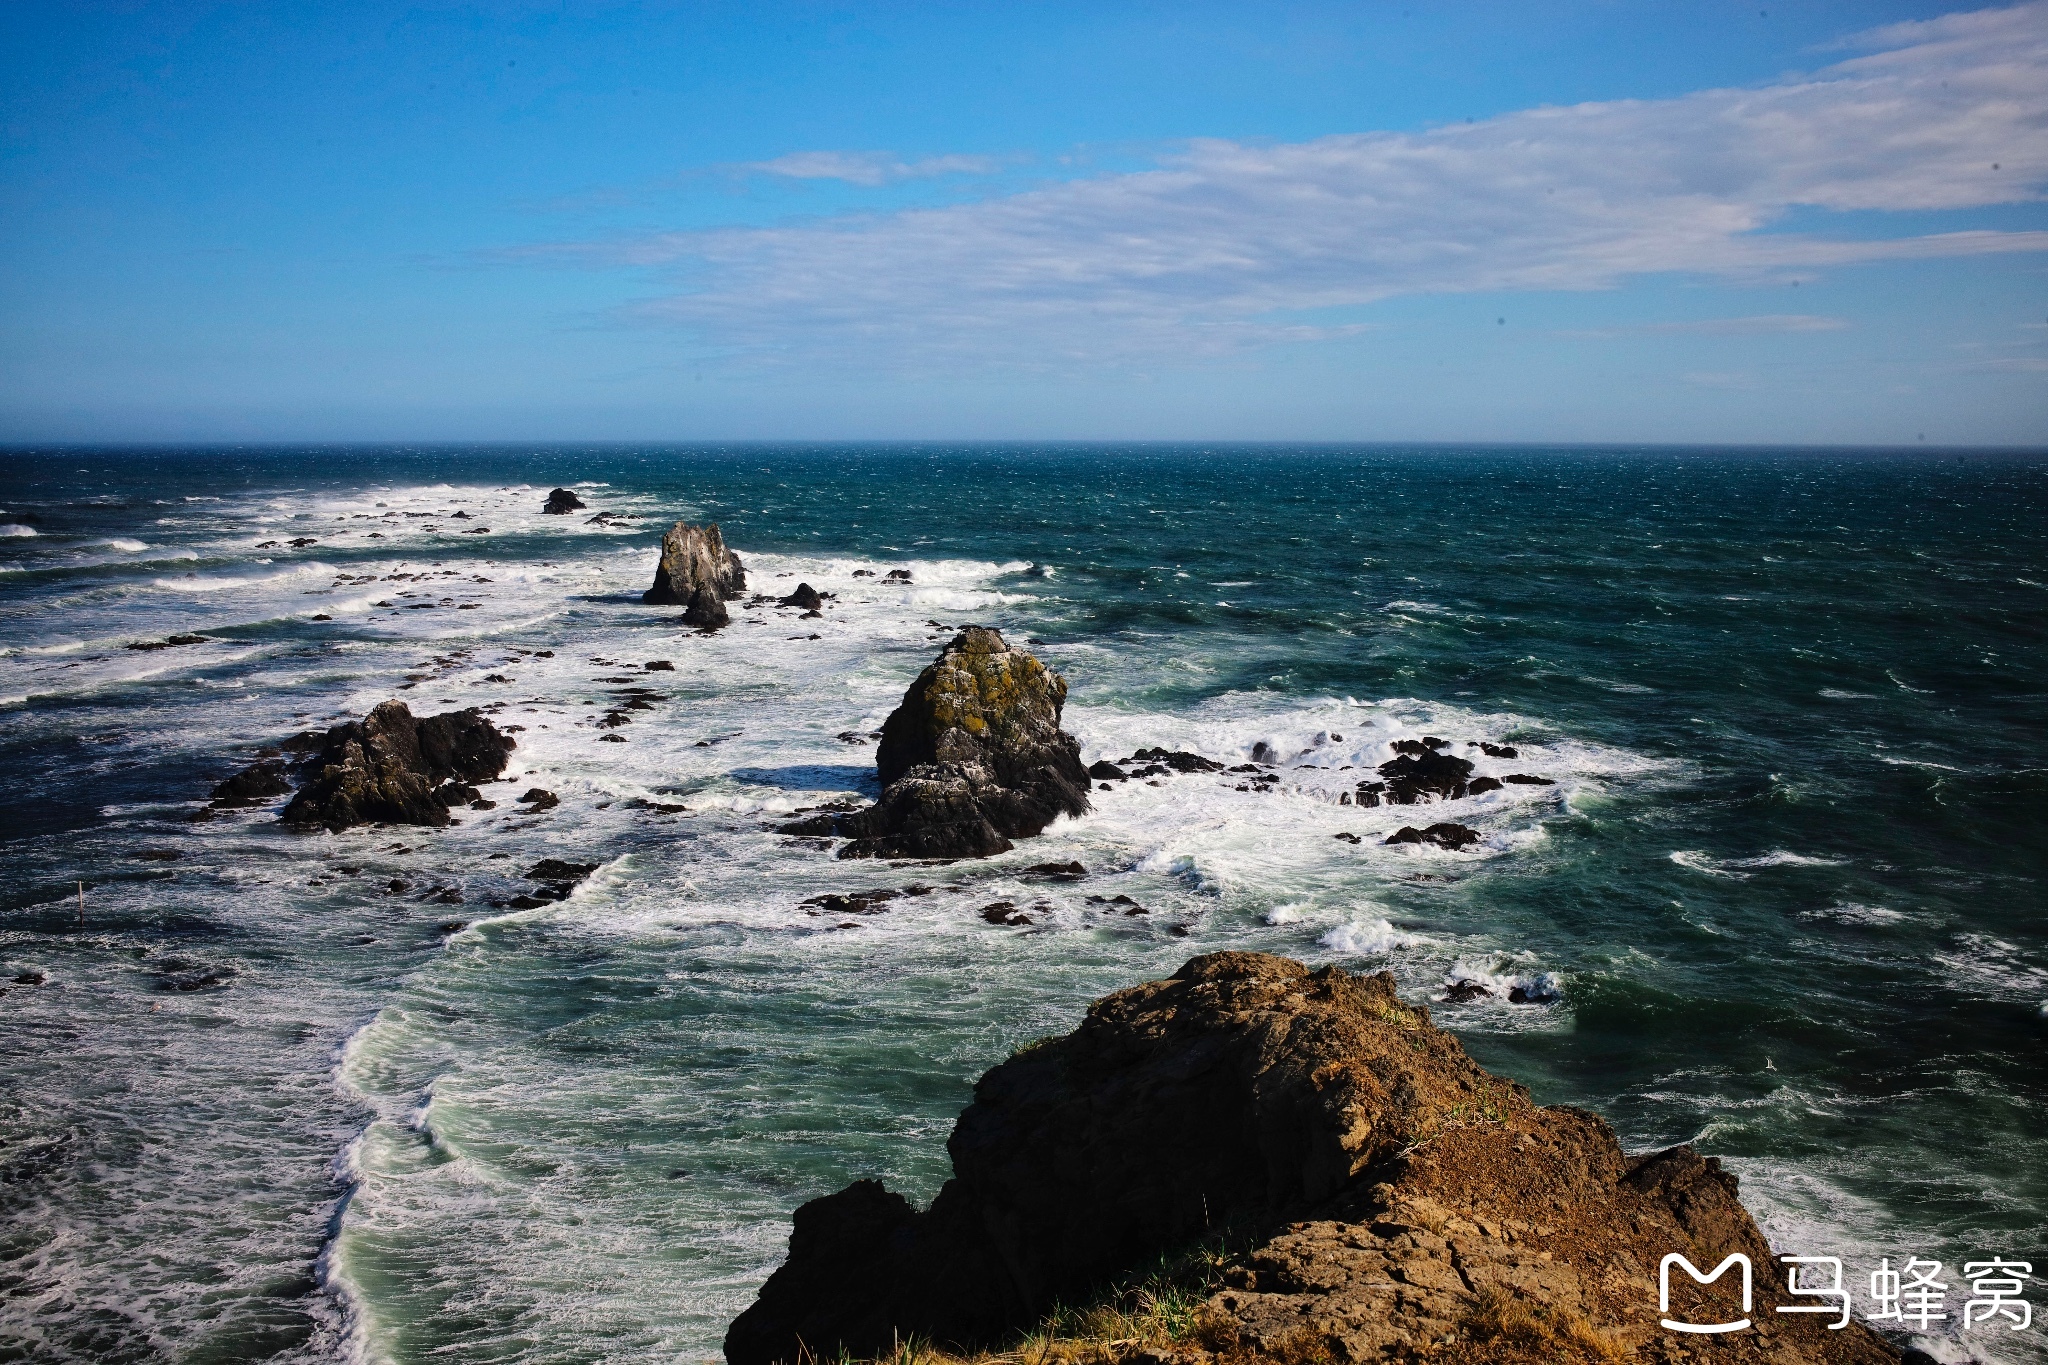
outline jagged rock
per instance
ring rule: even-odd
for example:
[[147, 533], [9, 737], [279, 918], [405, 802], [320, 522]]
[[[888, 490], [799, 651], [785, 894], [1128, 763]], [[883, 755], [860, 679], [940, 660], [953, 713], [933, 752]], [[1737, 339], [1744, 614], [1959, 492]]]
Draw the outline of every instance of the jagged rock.
[[1009, 851], [1014, 846], [998, 827], [997, 821], [1020, 826], [1036, 822], [1033, 834], [1048, 821], [1018, 791], [1000, 786], [979, 764], [922, 764], [886, 787], [878, 803], [841, 821], [840, 831], [853, 837], [839, 852], [841, 858], [882, 857], [943, 858], [985, 857]]
[[793, 592], [777, 601], [777, 605], [802, 608], [808, 613], [821, 613], [824, 602], [820, 594], [807, 583], [801, 582]]
[[210, 804], [219, 808], [239, 808], [264, 804], [269, 798], [289, 794], [292, 789], [286, 777], [285, 765], [281, 761], [267, 760], [257, 762], [216, 785], [210, 793]]
[[745, 594], [745, 573], [739, 557], [725, 546], [717, 523], [699, 527], [678, 521], [664, 535], [653, 585], [643, 595], [643, 603], [685, 606], [684, 623], [713, 630], [727, 624], [728, 615], [723, 602]]
[[573, 511], [585, 509], [586, 504], [571, 491], [560, 487], [550, 491], [542, 510], [544, 514], [565, 515]]
[[1513, 759], [1518, 757], [1518, 751], [1512, 746], [1497, 745], [1489, 742], [1479, 741], [1478, 746], [1484, 754], [1491, 757]]
[[[1030, 1046], [982, 1077], [948, 1144], [955, 1173], [924, 1212], [869, 1179], [796, 1210], [788, 1258], [724, 1338], [729, 1365], [886, 1356], [893, 1343], [920, 1338], [963, 1355], [1001, 1344], [1058, 1304], [1083, 1305], [1107, 1286], [1225, 1229], [1244, 1247], [1198, 1315], [1201, 1330], [1170, 1348], [1179, 1365], [1255, 1360], [1553, 1362], [1625, 1357], [1671, 1360], [1671, 1336], [1658, 1326], [1657, 1265], [1672, 1250], [1709, 1269], [1732, 1251], [1749, 1255], [1755, 1272], [1753, 1318], [1769, 1330], [1716, 1337], [1715, 1360], [1877, 1365], [1900, 1356], [1861, 1324], [1830, 1332], [1822, 1319], [1774, 1312], [1791, 1302], [1781, 1265], [1738, 1200], [1735, 1177], [1686, 1146], [1629, 1161], [1605, 1121], [1581, 1109], [1535, 1107], [1523, 1086], [1488, 1075], [1419, 1007], [1402, 1003], [1387, 972], [1366, 979], [1257, 953], [1221, 953], [1192, 959], [1174, 976], [1102, 998], [1072, 1034]], [[1696, 1322], [1725, 1321], [1733, 1285], [1700, 1286], [1674, 1275], [1670, 1311]], [[1162, 1360], [1103, 1348], [1102, 1361]], [[1015, 911], [998, 902], [983, 913], [1004, 924]]]
[[1508, 774], [1501, 779], [1505, 784], [1522, 785], [1549, 786], [1555, 785], [1554, 780], [1538, 776], [1523, 774]]
[[1414, 804], [1427, 798], [1446, 800], [1458, 799], [1468, 794], [1467, 782], [1475, 768], [1472, 762], [1417, 745], [1414, 741], [1401, 741], [1393, 747], [1415, 745], [1414, 750], [1402, 752], [1395, 758], [1378, 766], [1377, 772], [1387, 780], [1383, 800], [1390, 804]]
[[1175, 772], [1184, 773], [1195, 773], [1221, 771], [1225, 769], [1225, 764], [1183, 751], [1170, 751], [1156, 747], [1138, 750], [1126, 761], [1161, 765]]
[[473, 708], [415, 720], [403, 702], [388, 701], [373, 709], [364, 720], [332, 727], [318, 758], [310, 765], [313, 776], [286, 807], [282, 817], [287, 824], [340, 830], [369, 821], [445, 826], [450, 818], [435, 789], [443, 782], [470, 783], [497, 778], [514, 743]]
[[1455, 822], [1438, 822], [1421, 829], [1405, 826], [1382, 842], [1387, 845], [1410, 844], [1432, 844], [1449, 850], [1459, 850], [1479, 841], [1481, 837], [1478, 832]]
[[841, 822], [841, 831], [853, 837], [839, 856], [979, 857], [1010, 850], [1012, 838], [1037, 835], [1059, 814], [1080, 815], [1088, 809], [1088, 776], [1079, 759], [1079, 742], [1059, 728], [1067, 684], [1026, 651], [1011, 649], [996, 630], [967, 626], [922, 673], [882, 727], [876, 766], [885, 790], [877, 804]]

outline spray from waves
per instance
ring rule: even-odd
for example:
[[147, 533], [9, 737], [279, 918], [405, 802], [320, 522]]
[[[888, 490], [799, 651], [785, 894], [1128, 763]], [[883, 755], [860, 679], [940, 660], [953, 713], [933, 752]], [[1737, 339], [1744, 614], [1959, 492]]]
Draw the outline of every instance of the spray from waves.
[[0, 523], [0, 538], [26, 538], [38, 536], [38, 532], [32, 527], [17, 523]]
[[1382, 956], [1427, 942], [1424, 936], [1397, 930], [1385, 917], [1366, 921], [1354, 920], [1338, 926], [1323, 934], [1318, 941], [1321, 946], [1341, 955], [1351, 957]]

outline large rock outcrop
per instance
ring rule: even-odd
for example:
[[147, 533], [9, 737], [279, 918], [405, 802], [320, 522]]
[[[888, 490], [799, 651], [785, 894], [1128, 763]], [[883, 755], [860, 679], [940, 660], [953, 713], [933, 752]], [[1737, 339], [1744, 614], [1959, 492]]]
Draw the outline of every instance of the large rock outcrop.
[[643, 602], [656, 605], [684, 605], [684, 623], [713, 630], [729, 623], [724, 602], [744, 595], [746, 582], [743, 564], [737, 555], [725, 546], [719, 526], [714, 522], [701, 527], [678, 521], [664, 534], [653, 584], [643, 595]]
[[[1678, 1251], [1706, 1271], [1738, 1250], [1756, 1267], [1754, 1329], [1713, 1339], [1715, 1360], [1878, 1365], [1899, 1356], [1860, 1325], [1832, 1333], [1816, 1317], [1773, 1313], [1789, 1299], [1781, 1267], [1737, 1198], [1735, 1178], [1686, 1146], [1630, 1160], [1600, 1117], [1569, 1107], [1537, 1108], [1523, 1087], [1487, 1074], [1422, 1009], [1399, 1001], [1389, 974], [1363, 978], [1263, 954], [1223, 953], [1192, 959], [1172, 979], [1136, 986], [1099, 1000], [1072, 1034], [1029, 1047], [983, 1076], [948, 1143], [955, 1174], [924, 1212], [869, 1180], [796, 1210], [788, 1257], [724, 1340], [730, 1365], [873, 1356], [917, 1335], [960, 1352], [999, 1344], [1058, 1304], [1076, 1305], [1162, 1256], [1227, 1232], [1243, 1251], [1203, 1307], [1200, 1332], [1171, 1347], [1174, 1360], [1483, 1361], [1676, 1360], [1698, 1342], [1659, 1327], [1657, 1276], [1662, 1256]], [[1672, 1308], [1698, 1322], [1724, 1321], [1732, 1275], [1708, 1290], [1680, 1276]]]
[[968, 626], [923, 670], [883, 726], [877, 754], [877, 772], [885, 790], [875, 806], [841, 821], [841, 831], [853, 836], [841, 857], [875, 856], [941, 858], [986, 856], [1011, 849], [1011, 838], [1037, 835], [1060, 814], [1079, 815], [1088, 809], [1089, 778], [1080, 760], [1078, 742], [1059, 728], [1067, 684], [1028, 652], [1010, 648], [997, 630]]
[[313, 776], [285, 808], [281, 818], [288, 825], [322, 826], [335, 831], [371, 821], [445, 827], [450, 803], [477, 797], [465, 784], [494, 779], [503, 772], [513, 742], [473, 708], [416, 719], [404, 703], [393, 700], [378, 705], [362, 720], [332, 727], [320, 755], [308, 765]]

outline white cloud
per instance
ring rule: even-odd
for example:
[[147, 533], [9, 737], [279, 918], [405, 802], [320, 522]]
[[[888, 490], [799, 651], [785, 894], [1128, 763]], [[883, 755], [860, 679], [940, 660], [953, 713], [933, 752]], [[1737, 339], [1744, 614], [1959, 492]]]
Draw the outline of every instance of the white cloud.
[[907, 180], [966, 174], [992, 174], [1000, 168], [1000, 162], [993, 157], [958, 154], [937, 156], [908, 161], [886, 152], [807, 151], [788, 154], [771, 160], [747, 164], [740, 169], [792, 179], [832, 179], [865, 186], [875, 186]]
[[1742, 317], [1647, 323], [1608, 328], [1555, 331], [1553, 335], [1578, 339], [1604, 339], [1643, 335], [1680, 335], [1737, 336], [1806, 333], [1844, 330], [1851, 325], [1843, 319], [1812, 315], [1757, 315]]
[[[1352, 133], [1285, 145], [1195, 140], [1147, 171], [1107, 175], [971, 203], [768, 228], [679, 233], [571, 250], [588, 257], [678, 270], [678, 290], [636, 310], [726, 347], [866, 366], [1004, 361], [1059, 365], [1190, 355], [1345, 333], [1329, 315], [1398, 295], [1508, 290], [1599, 290], [1651, 271], [1742, 277], [1874, 261], [2048, 250], [2048, 232], [1967, 231], [1868, 239], [1769, 230], [1791, 210], [1949, 210], [2038, 200], [2048, 177], [2048, 2], [1893, 26], [1864, 37], [1861, 56], [1762, 88], [1709, 90], [1674, 99], [1539, 108], [1422, 133]], [[803, 153], [759, 168], [876, 183], [922, 164], [841, 153]], [[1833, 325], [1829, 319], [1775, 319], [1779, 331]]]

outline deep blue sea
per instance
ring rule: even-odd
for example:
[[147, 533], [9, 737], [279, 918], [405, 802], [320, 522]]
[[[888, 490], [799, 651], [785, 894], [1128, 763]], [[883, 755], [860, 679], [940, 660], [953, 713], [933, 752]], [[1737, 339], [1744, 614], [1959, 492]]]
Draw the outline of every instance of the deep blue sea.
[[[1026, 1040], [1071, 1028], [1090, 999], [1222, 947], [1390, 972], [1486, 1065], [1609, 1119], [1631, 1151], [1687, 1142], [1726, 1159], [1780, 1252], [1843, 1256], [1853, 1287], [1884, 1257], [1940, 1259], [1957, 1294], [1927, 1344], [1943, 1359], [2044, 1360], [2048, 1331], [1959, 1333], [1963, 1261], [2048, 1256], [2048, 454], [1660, 449], [742, 446], [8, 451], [0, 482], [0, 1361], [713, 1361], [723, 1329], [782, 1256], [793, 1207], [864, 1175], [928, 1199], [947, 1173], [944, 1140], [977, 1075]], [[1274, 792], [1211, 774], [1125, 784], [1003, 859], [910, 870], [839, 860], [771, 829], [781, 813], [874, 789], [870, 732], [958, 625], [994, 624], [1068, 678], [1067, 722], [1089, 761], [1159, 744], [1238, 764], [1263, 742], [1285, 759]], [[521, 731], [498, 806], [449, 828], [287, 833], [269, 808], [194, 823], [210, 788], [268, 744], [399, 697], [420, 714], [479, 704]], [[674, 519], [717, 520], [764, 593], [806, 582], [837, 595], [822, 621], [736, 603], [731, 628], [705, 637], [638, 599]], [[1549, 776], [1428, 810], [1485, 836], [1464, 853], [1380, 842], [1425, 812], [1340, 805], [1361, 770], [1427, 733], [1494, 772]], [[568, 900], [516, 911], [523, 870], [545, 855], [601, 865]], [[846, 923], [801, 901], [916, 879], [938, 888]], [[595, 724], [626, 685], [661, 694], [617, 731]], [[1026, 865], [1076, 858], [1091, 874], [1074, 885], [1020, 880]], [[992, 925], [976, 911], [998, 898], [1038, 907], [1031, 927]], [[587, 512], [542, 516], [550, 486], [574, 488]], [[562, 803], [530, 816], [511, 797], [535, 785]]]

